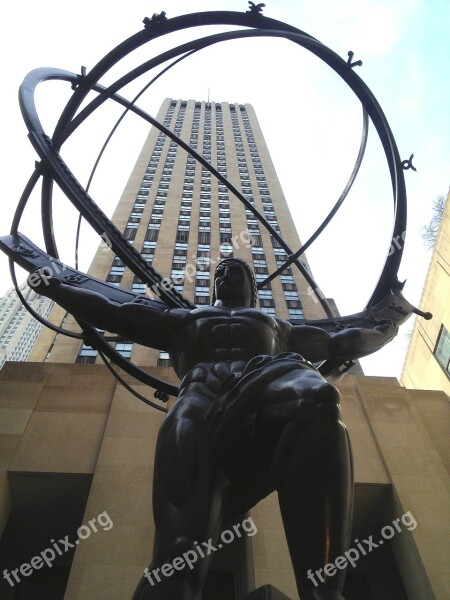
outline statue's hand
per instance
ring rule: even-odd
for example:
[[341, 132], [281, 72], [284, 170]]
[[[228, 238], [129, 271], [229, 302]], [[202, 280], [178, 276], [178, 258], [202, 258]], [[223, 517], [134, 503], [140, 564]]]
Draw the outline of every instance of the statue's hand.
[[380, 321], [380, 322], [371, 328], [361, 327], [351, 327], [340, 331], [332, 335], [330, 342], [330, 358], [333, 360], [352, 360], [356, 358], [362, 357], [377, 351], [394, 338], [398, 330], [397, 324], [390, 320]]
[[390, 333], [395, 331], [396, 327], [393, 321], [389, 320], [385, 320], [375, 327], [374, 329], [384, 334], [385, 333]]
[[27, 282], [32, 289], [40, 294], [45, 296], [52, 297], [51, 291], [61, 285], [61, 281], [55, 277], [51, 275], [43, 274], [41, 269], [37, 269], [31, 273], [28, 277]]

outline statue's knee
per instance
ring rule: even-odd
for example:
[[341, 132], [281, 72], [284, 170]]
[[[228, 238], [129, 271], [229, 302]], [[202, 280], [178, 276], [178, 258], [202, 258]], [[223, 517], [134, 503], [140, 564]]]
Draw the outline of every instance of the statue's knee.
[[180, 536], [175, 539], [171, 545], [169, 553], [172, 560], [177, 557], [181, 556], [187, 552], [194, 550], [194, 542], [189, 538], [184, 536]]
[[[181, 536], [175, 539], [169, 546], [167, 555], [165, 558], [166, 562], [171, 563], [178, 558], [178, 562], [180, 562], [180, 558], [186, 566], [186, 564], [193, 570], [198, 558], [198, 553], [194, 543], [189, 537]], [[185, 568], [181, 568], [175, 575], [177, 575], [181, 578], [185, 578]]]
[[338, 390], [331, 384], [325, 381], [321, 385], [316, 388], [316, 396], [319, 418], [338, 420], [340, 417], [340, 395]]

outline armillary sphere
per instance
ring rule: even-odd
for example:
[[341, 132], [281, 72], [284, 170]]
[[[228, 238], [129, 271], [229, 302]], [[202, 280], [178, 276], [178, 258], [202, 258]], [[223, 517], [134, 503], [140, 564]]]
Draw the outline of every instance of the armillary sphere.
[[[196, 308], [173, 287], [160, 286], [163, 277], [146, 262], [96, 204], [89, 194], [89, 185], [106, 146], [122, 118], [129, 110], [158, 129], [192, 156], [233, 194], [256, 218], [286, 252], [288, 257], [284, 264], [257, 285], [260, 289], [292, 264], [299, 270], [316, 295], [326, 314], [324, 319], [304, 322], [330, 330], [343, 327], [374, 326], [382, 319], [388, 318], [400, 323], [413, 312], [429, 318], [429, 314], [420, 312], [404, 299], [397, 276], [403, 250], [388, 252], [384, 266], [373, 293], [364, 309], [356, 314], [336, 318], [316, 283], [300, 258], [327, 226], [344, 201], [357, 175], [364, 155], [370, 120], [382, 143], [391, 179], [394, 216], [392, 239], [403, 236], [406, 229], [406, 194], [403, 170], [410, 167], [400, 159], [395, 141], [387, 121], [375, 97], [354, 70], [362, 61], [354, 61], [352, 52], [344, 59], [310, 35], [292, 26], [262, 15], [262, 5], [250, 4], [250, 10], [244, 13], [223, 11], [194, 13], [169, 19], [164, 12], [143, 20], [144, 28], [114, 48], [88, 72], [83, 68], [80, 74], [52, 68], [38, 68], [27, 75], [20, 89], [20, 104], [31, 142], [40, 158], [20, 198], [9, 236], [1, 238], [0, 246], [10, 257], [11, 274], [19, 296], [33, 316], [56, 332], [83, 340], [98, 350], [105, 363], [127, 388], [145, 402], [165, 412], [165, 407], [138, 394], [114, 370], [107, 359], [142, 382], [156, 389], [155, 398], [167, 401], [167, 395], [177, 395], [178, 388], [135, 365], [118, 353], [110, 343], [120, 338], [103, 336], [87, 322], [78, 321], [83, 333], [78, 334], [56, 326], [43, 319], [28, 306], [18, 287], [14, 267], [15, 262], [30, 272], [51, 265], [54, 273], [64, 270], [62, 278], [66, 283], [98, 289], [112, 300], [123, 302], [136, 300], [136, 294], [94, 279], [60, 263], [53, 231], [52, 209], [54, 182], [61, 189], [80, 214], [103, 239], [107, 239], [111, 249], [142, 282], [154, 289], [159, 287], [159, 300], [145, 300], [163, 308], [172, 307]], [[262, 38], [283, 38], [306, 49], [329, 66], [350, 87], [362, 105], [362, 136], [354, 167], [347, 184], [332, 209], [315, 232], [301, 248], [292, 250], [263, 216], [226, 177], [178, 136], [138, 106], [136, 101], [154, 82], [175, 65], [197, 52], [231, 39]], [[79, 183], [59, 153], [63, 145], [79, 126], [107, 101], [113, 101], [124, 107], [124, 112], [108, 137], [95, 164], [86, 189]], [[197, 38], [162, 53], [140, 64], [106, 87], [99, 82], [112, 68], [135, 50], [151, 41], [171, 33], [209, 25], [235, 26], [240, 28]], [[38, 85], [49, 80], [66, 81], [74, 90], [62, 112], [51, 137], [43, 130], [35, 104], [35, 91]], [[39, 181], [41, 186], [42, 222], [45, 251], [39, 248], [19, 232], [20, 221], [30, 195]], [[151, 72], [156, 73], [134, 99], [129, 100], [119, 95], [122, 88], [142, 75]], [[346, 371], [352, 364], [336, 364], [326, 361], [318, 367], [323, 375]], [[97, 95], [80, 110], [80, 106], [91, 92]]]

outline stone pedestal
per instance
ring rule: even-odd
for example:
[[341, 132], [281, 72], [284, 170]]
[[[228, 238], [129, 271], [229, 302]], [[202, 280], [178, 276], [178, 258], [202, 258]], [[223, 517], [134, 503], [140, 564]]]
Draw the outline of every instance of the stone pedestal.
[[264, 585], [244, 596], [238, 600], [291, 600], [290, 598], [281, 592], [277, 589], [270, 585]]

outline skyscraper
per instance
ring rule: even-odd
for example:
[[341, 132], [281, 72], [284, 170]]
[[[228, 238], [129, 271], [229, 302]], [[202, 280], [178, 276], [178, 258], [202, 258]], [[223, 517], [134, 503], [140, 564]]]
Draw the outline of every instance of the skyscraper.
[[[286, 260], [287, 253], [259, 222], [249, 207], [245, 207], [233, 193], [204, 166], [162, 132], [153, 127], [146, 141], [113, 216], [113, 222], [147, 262], [167, 278], [167, 285], [172, 285], [194, 304], [210, 304], [215, 265], [223, 257], [236, 256], [247, 261], [254, 270], [257, 283], [262, 282]], [[293, 250], [300, 248], [300, 241], [253, 107], [247, 104], [188, 101], [165, 99], [156, 118], [183, 139], [243, 194]], [[323, 311], [297, 268], [289, 267], [277, 278], [258, 291], [258, 304], [262, 311], [288, 319], [315, 318], [324, 316]], [[118, 257], [114, 257], [106, 241], [99, 247], [89, 271], [91, 275], [139, 293], [156, 294], [132, 274]], [[96, 351], [76, 341], [56, 339], [47, 334], [42, 337], [30, 358], [34, 360], [92, 363], [98, 360]], [[124, 341], [116, 346], [119, 351], [139, 364], [149, 366], [168, 366], [167, 353], [134, 347]], [[301, 257], [307, 269], [306, 259]]]
[[[24, 307], [15, 290], [11, 287], [0, 300], [0, 370], [6, 360], [15, 361], [23, 361], [27, 359], [43, 327]], [[20, 287], [21, 293], [32, 308], [43, 318], [47, 318], [54, 304], [51, 300], [37, 294], [24, 283]]]

